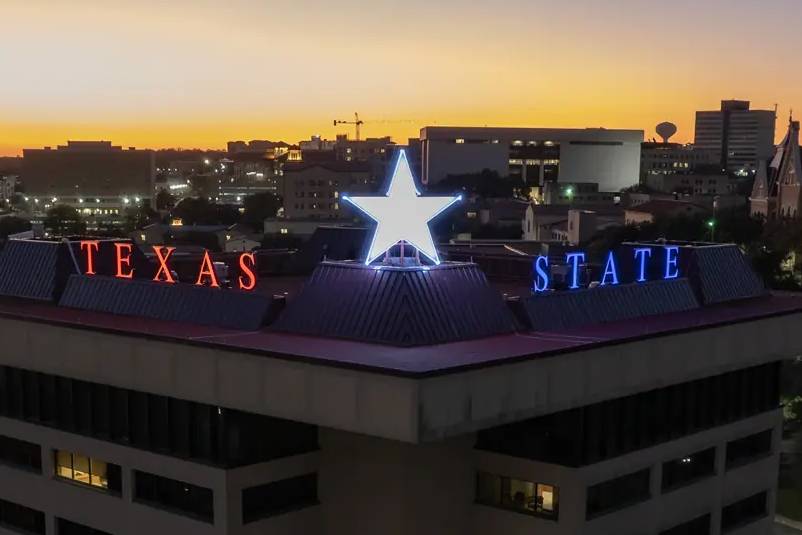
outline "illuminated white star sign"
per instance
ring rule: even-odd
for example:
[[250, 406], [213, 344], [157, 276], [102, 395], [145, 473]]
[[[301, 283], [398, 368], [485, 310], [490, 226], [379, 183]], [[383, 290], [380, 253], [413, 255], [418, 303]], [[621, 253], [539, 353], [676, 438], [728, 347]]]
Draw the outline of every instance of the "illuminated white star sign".
[[428, 223], [442, 212], [461, 199], [461, 195], [444, 197], [421, 196], [416, 187], [405, 151], [401, 150], [385, 196], [361, 197], [342, 196], [344, 200], [349, 202], [377, 222], [376, 228], [365, 263], [369, 264], [401, 241], [413, 246], [422, 254], [436, 264], [440, 263]]

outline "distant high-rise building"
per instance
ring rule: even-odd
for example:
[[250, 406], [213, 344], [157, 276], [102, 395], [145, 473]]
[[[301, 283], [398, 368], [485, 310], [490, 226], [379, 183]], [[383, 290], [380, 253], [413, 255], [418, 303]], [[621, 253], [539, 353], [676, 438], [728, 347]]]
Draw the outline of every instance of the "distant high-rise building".
[[108, 141], [68, 141], [67, 146], [59, 146], [54, 150], [49, 147], [42, 149], [24, 149], [20, 178], [33, 211], [42, 211], [51, 205], [66, 204], [78, 209], [82, 215], [111, 220], [119, 219], [125, 208], [139, 204], [150, 205], [154, 198], [155, 163], [153, 150], [140, 150], [130, 147], [126, 150], [119, 146], [114, 146]]
[[750, 101], [723, 100], [719, 111], [697, 111], [696, 116], [694, 145], [696, 149], [715, 151], [720, 162], [721, 168], [734, 173], [741, 173], [756, 170], [758, 161], [769, 159], [773, 151], [776, 116], [776, 112], [772, 110], [750, 110]]

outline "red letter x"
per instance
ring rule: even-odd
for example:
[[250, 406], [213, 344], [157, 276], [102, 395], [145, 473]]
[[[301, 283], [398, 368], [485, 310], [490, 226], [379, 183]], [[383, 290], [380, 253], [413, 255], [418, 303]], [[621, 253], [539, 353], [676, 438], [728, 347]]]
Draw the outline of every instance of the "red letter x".
[[[155, 281], [163, 281], [169, 283], [176, 283], [169, 268], [167, 262], [170, 256], [175, 249], [175, 247], [153, 246], [153, 249], [159, 263], [159, 267], [153, 279]], [[162, 250], [166, 250], [166, 254], [162, 254]], [[162, 279], [162, 274], [164, 278]]]

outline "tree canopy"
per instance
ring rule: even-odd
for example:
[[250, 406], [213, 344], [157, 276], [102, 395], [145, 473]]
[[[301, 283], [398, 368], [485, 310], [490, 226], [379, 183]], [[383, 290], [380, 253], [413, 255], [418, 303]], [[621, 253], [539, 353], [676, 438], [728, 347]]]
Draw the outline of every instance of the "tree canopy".
[[282, 205], [282, 199], [278, 196], [268, 191], [263, 193], [259, 193], [245, 197], [244, 202], [244, 214], [241, 222], [248, 224], [255, 230], [262, 231], [265, 219], [275, 217], [279, 209]]
[[44, 225], [47, 230], [54, 235], [58, 236], [81, 235], [86, 232], [86, 225], [78, 211], [74, 208], [67, 205], [57, 205], [47, 210]]
[[231, 225], [237, 223], [241, 217], [235, 206], [215, 204], [204, 198], [185, 198], [176, 205], [172, 210], [171, 214], [172, 218], [180, 218], [185, 225]]

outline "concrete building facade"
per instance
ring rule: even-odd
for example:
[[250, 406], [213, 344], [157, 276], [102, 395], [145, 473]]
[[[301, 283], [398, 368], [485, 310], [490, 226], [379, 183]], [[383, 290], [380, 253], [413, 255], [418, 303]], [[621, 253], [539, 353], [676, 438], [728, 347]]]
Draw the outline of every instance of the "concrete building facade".
[[353, 213], [342, 204], [341, 194], [370, 191], [375, 188], [370, 167], [366, 162], [325, 161], [308, 163], [300, 162], [285, 164], [279, 181], [280, 193], [284, 203], [283, 218], [290, 220], [327, 219], [344, 219], [353, 218]]
[[640, 164], [640, 145], [643, 140], [643, 130], [518, 128], [466, 127], [428, 127], [421, 129], [422, 161], [422, 180], [423, 184], [439, 182], [450, 175], [478, 173], [485, 169], [496, 172], [503, 177], [510, 176], [521, 179], [526, 184], [541, 186], [547, 181], [571, 182], [597, 182], [601, 191], [616, 191], [638, 183]]
[[[0, 533], [73, 534], [357, 534], [422, 535], [506, 533], [664, 535], [676, 533], [770, 535], [774, 509], [782, 418], [779, 406], [779, 362], [802, 351], [802, 297], [768, 295], [748, 269], [736, 246], [682, 247], [679, 263], [724, 259], [715, 271], [599, 290], [588, 280], [579, 291], [523, 296], [522, 324], [512, 320], [511, 309], [473, 263], [448, 263], [426, 269], [362, 266], [354, 262], [322, 263], [280, 315], [255, 329], [246, 325], [258, 296], [206, 287], [192, 290], [204, 299], [213, 294], [220, 309], [187, 320], [165, 318], [157, 305], [190, 296], [180, 284], [155, 288], [149, 273], [140, 280], [120, 280], [103, 273], [103, 261], [91, 277], [81, 257], [63, 273], [50, 273], [39, 259], [78, 250], [77, 243], [19, 242], [0, 251], [0, 335], [6, 343], [0, 359]], [[112, 314], [116, 292], [128, 292], [134, 284], [147, 308]], [[673, 294], [647, 317], [636, 310], [652, 290]], [[600, 292], [618, 292], [633, 304], [610, 316]], [[25, 277], [49, 275], [67, 285], [32, 289]], [[667, 254], [666, 244], [640, 244], [657, 259]], [[569, 314], [581, 298], [589, 315]], [[223, 316], [239, 321], [239, 328], [219, 324]], [[738, 286], [728, 286], [728, 274], [739, 279]], [[422, 291], [405, 291], [413, 281]], [[357, 318], [363, 304], [371, 311]]]
[[769, 159], [773, 153], [776, 116], [776, 110], [750, 110], [750, 101], [723, 100], [719, 111], [697, 111], [696, 116], [694, 148], [706, 151], [714, 151], [719, 157], [721, 168], [735, 174], [747, 174], [756, 170], [759, 161]]
[[153, 151], [130, 148], [126, 150], [107, 141], [68, 141], [67, 145], [55, 148], [24, 149], [20, 179], [24, 186], [29, 204], [33, 210], [42, 212], [48, 207], [58, 204], [66, 204], [75, 208], [83, 215], [102, 219], [119, 218], [125, 209], [143, 203], [155, 208], [155, 161]]

